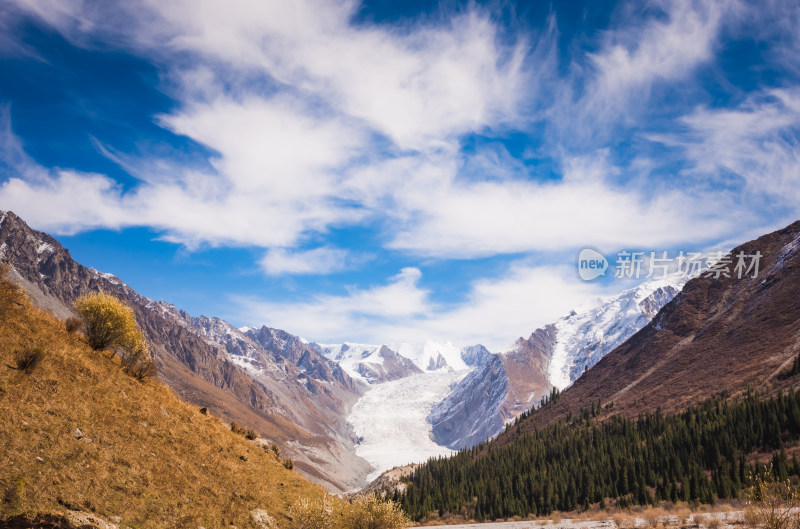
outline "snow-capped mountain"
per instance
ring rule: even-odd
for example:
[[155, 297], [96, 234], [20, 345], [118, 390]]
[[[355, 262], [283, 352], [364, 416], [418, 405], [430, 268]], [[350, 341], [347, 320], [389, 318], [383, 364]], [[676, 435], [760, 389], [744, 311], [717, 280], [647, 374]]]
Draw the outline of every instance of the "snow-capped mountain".
[[573, 311], [556, 322], [537, 330], [528, 339], [520, 338], [511, 349], [478, 368], [461, 381], [448, 396], [434, 407], [428, 417], [435, 440], [439, 443], [455, 449], [472, 446], [498, 433], [506, 423], [539, 402], [554, 386], [562, 389], [570, 384], [605, 355], [624, 342], [650, 321], [681, 289], [688, 279], [678, 274], [643, 283], [604, 300], [599, 306], [580, 312]]
[[[798, 355], [800, 328], [800, 220], [784, 228], [740, 245], [729, 252], [734, 256], [749, 256], [758, 267], [750, 273], [710, 274], [702, 273], [688, 281], [679, 293], [641, 330], [607, 355], [564, 392], [553, 406], [548, 406], [521, 423], [520, 436], [562, 419], [591, 401], [614, 405], [608, 413], [633, 418], [643, 413], [659, 410], [666, 415], [677, 412], [721, 394], [735, 394], [750, 386], [773, 396], [797, 385], [798, 377], [790, 375], [791, 365]], [[511, 442], [517, 432], [513, 431], [503, 442]]]
[[417, 344], [405, 343], [388, 345], [373, 345], [350, 343], [332, 345], [311, 344], [319, 353], [340, 366], [356, 380], [367, 382], [371, 387], [355, 404], [347, 420], [358, 438], [355, 454], [366, 459], [373, 467], [371, 478], [395, 466], [416, 462], [423, 462], [429, 458], [450, 454], [450, 449], [437, 443], [432, 434], [432, 426], [426, 419], [433, 406], [451, 392], [470, 371], [491, 361], [496, 357], [480, 344], [459, 348], [450, 342], [429, 342]]
[[381, 383], [399, 379], [422, 372], [412, 361], [398, 354], [384, 345], [372, 345], [348, 343], [331, 345], [321, 344], [311, 344], [317, 352], [326, 358], [336, 363], [353, 378], [371, 384]]
[[550, 358], [547, 378], [552, 385], [562, 390], [582, 375], [585, 369], [591, 368], [604, 356], [625, 341], [652, 320], [659, 310], [677, 294], [689, 278], [683, 275], [671, 275], [665, 277], [649, 281], [621, 293], [608, 299], [596, 308], [580, 313], [572, 312], [555, 323], [556, 338]]
[[456, 347], [452, 342], [446, 341], [427, 341], [423, 343], [406, 343], [390, 344], [389, 347], [396, 351], [401, 355], [411, 360], [423, 371], [431, 371], [443, 368], [449, 368], [456, 371], [466, 370], [470, 368], [461, 356], [462, 348]]
[[475, 345], [458, 348], [452, 342], [442, 341], [428, 341], [423, 343], [405, 343], [381, 345], [375, 345], [351, 343], [337, 344], [311, 344], [320, 354], [337, 363], [353, 378], [372, 384], [395, 380], [419, 373], [435, 371], [443, 369], [453, 371], [466, 371], [483, 364], [491, 357], [491, 353], [482, 345]]

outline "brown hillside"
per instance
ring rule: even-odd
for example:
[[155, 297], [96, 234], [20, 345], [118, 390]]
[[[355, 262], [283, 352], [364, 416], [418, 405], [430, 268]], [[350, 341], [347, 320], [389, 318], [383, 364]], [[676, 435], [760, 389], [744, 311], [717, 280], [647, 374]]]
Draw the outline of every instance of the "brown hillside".
[[[631, 416], [660, 407], [665, 412], [680, 410], [719, 393], [734, 395], [750, 387], [767, 395], [794, 382], [777, 376], [800, 353], [800, 221], [788, 227], [737, 247], [732, 252], [750, 254], [760, 251], [763, 256], [758, 278], [724, 278], [700, 277], [688, 282], [681, 293], [659, 312], [652, 322], [604, 358], [564, 392], [556, 403], [539, 410], [521, 425], [522, 432], [545, 425], [588, 407], [599, 400], [607, 408], [606, 415], [622, 413]], [[501, 443], [510, 441], [517, 433], [513, 429], [499, 439]]]
[[[324, 491], [283, 466], [273, 453], [234, 433], [218, 420], [179, 400], [166, 386], [156, 381], [138, 382], [122, 372], [117, 358], [90, 350], [81, 334], [67, 334], [63, 322], [31, 306], [25, 295], [5, 280], [0, 280], [0, 518], [20, 513], [64, 512], [69, 508], [93, 513], [106, 520], [115, 519], [121, 527], [258, 527], [250, 515], [253, 509], [264, 509], [280, 526], [289, 507], [303, 497], [321, 497]], [[17, 369], [22, 352], [38, 350], [43, 354], [40, 362], [28, 371]]]
[[[101, 291], [119, 298], [132, 308], [147, 340], [161, 379], [183, 399], [200, 407], [207, 407], [211, 413], [250, 428], [276, 442], [296, 461], [298, 469], [310, 478], [334, 491], [345, 491], [363, 484], [370, 465], [352, 453], [353, 435], [345, 420], [352, 405], [363, 392], [362, 385], [353, 381], [342, 369], [283, 331], [268, 329], [264, 332], [281, 338], [262, 345], [232, 326], [216, 318], [192, 317], [168, 303], [151, 300], [141, 295], [118, 278], [81, 265], [51, 236], [34, 230], [13, 213], [0, 211], [0, 261], [11, 265], [10, 278], [24, 287], [36, 306], [62, 318], [70, 316], [72, 301], [85, 294]], [[243, 363], [255, 366], [257, 370], [244, 369]]]

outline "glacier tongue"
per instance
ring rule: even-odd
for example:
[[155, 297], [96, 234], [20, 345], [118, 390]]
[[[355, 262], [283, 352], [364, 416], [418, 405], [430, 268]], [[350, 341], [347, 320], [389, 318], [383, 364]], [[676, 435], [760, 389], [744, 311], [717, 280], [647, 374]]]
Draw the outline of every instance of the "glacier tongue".
[[397, 380], [374, 385], [355, 404], [348, 419], [360, 441], [356, 448], [356, 454], [365, 459], [374, 467], [374, 472], [367, 477], [370, 482], [383, 472], [397, 466], [415, 462], [423, 462], [432, 457], [454, 454], [449, 448], [437, 445], [432, 439], [431, 426], [426, 419], [434, 404], [442, 400], [460, 380], [468, 374], [468, 370], [454, 371], [439, 370], [410, 376]]

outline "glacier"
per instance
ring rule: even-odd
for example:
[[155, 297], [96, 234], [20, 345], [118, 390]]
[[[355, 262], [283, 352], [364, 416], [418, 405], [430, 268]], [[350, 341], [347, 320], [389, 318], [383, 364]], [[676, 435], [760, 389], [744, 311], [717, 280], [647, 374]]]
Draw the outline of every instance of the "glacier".
[[355, 452], [370, 463], [375, 470], [367, 477], [370, 482], [383, 472], [396, 466], [425, 461], [432, 457], [454, 454], [453, 450], [435, 443], [432, 438], [431, 425], [425, 420], [434, 404], [440, 401], [469, 373], [469, 369], [456, 371], [441, 369], [435, 371], [412, 375], [401, 379], [374, 385], [356, 402], [348, 418], [350, 424], [359, 440]]

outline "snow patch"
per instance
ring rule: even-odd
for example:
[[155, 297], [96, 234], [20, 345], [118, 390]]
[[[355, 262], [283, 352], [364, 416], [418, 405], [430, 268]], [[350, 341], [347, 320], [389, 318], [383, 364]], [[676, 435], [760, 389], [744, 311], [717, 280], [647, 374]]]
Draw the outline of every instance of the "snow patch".
[[331, 361], [335, 362], [340, 366], [353, 378], [369, 383], [369, 381], [360, 373], [358, 368], [359, 364], [366, 362], [373, 364], [382, 365], [384, 360], [380, 353], [382, 346], [378, 345], [362, 344], [346, 342], [342, 344], [316, 344], [320, 353]]
[[41, 254], [45, 252], [50, 253], [54, 252], [54, 250], [53, 246], [48, 243], [44, 242], [40, 242], [37, 246], [36, 250], [37, 254]]
[[252, 359], [237, 355], [230, 355], [229, 353], [228, 357], [233, 363], [251, 373], [258, 374], [262, 373], [265, 371], [257, 366]]
[[795, 238], [783, 247], [774, 266], [772, 267], [771, 272], [780, 269], [784, 267], [786, 262], [800, 249], [800, 233]]

